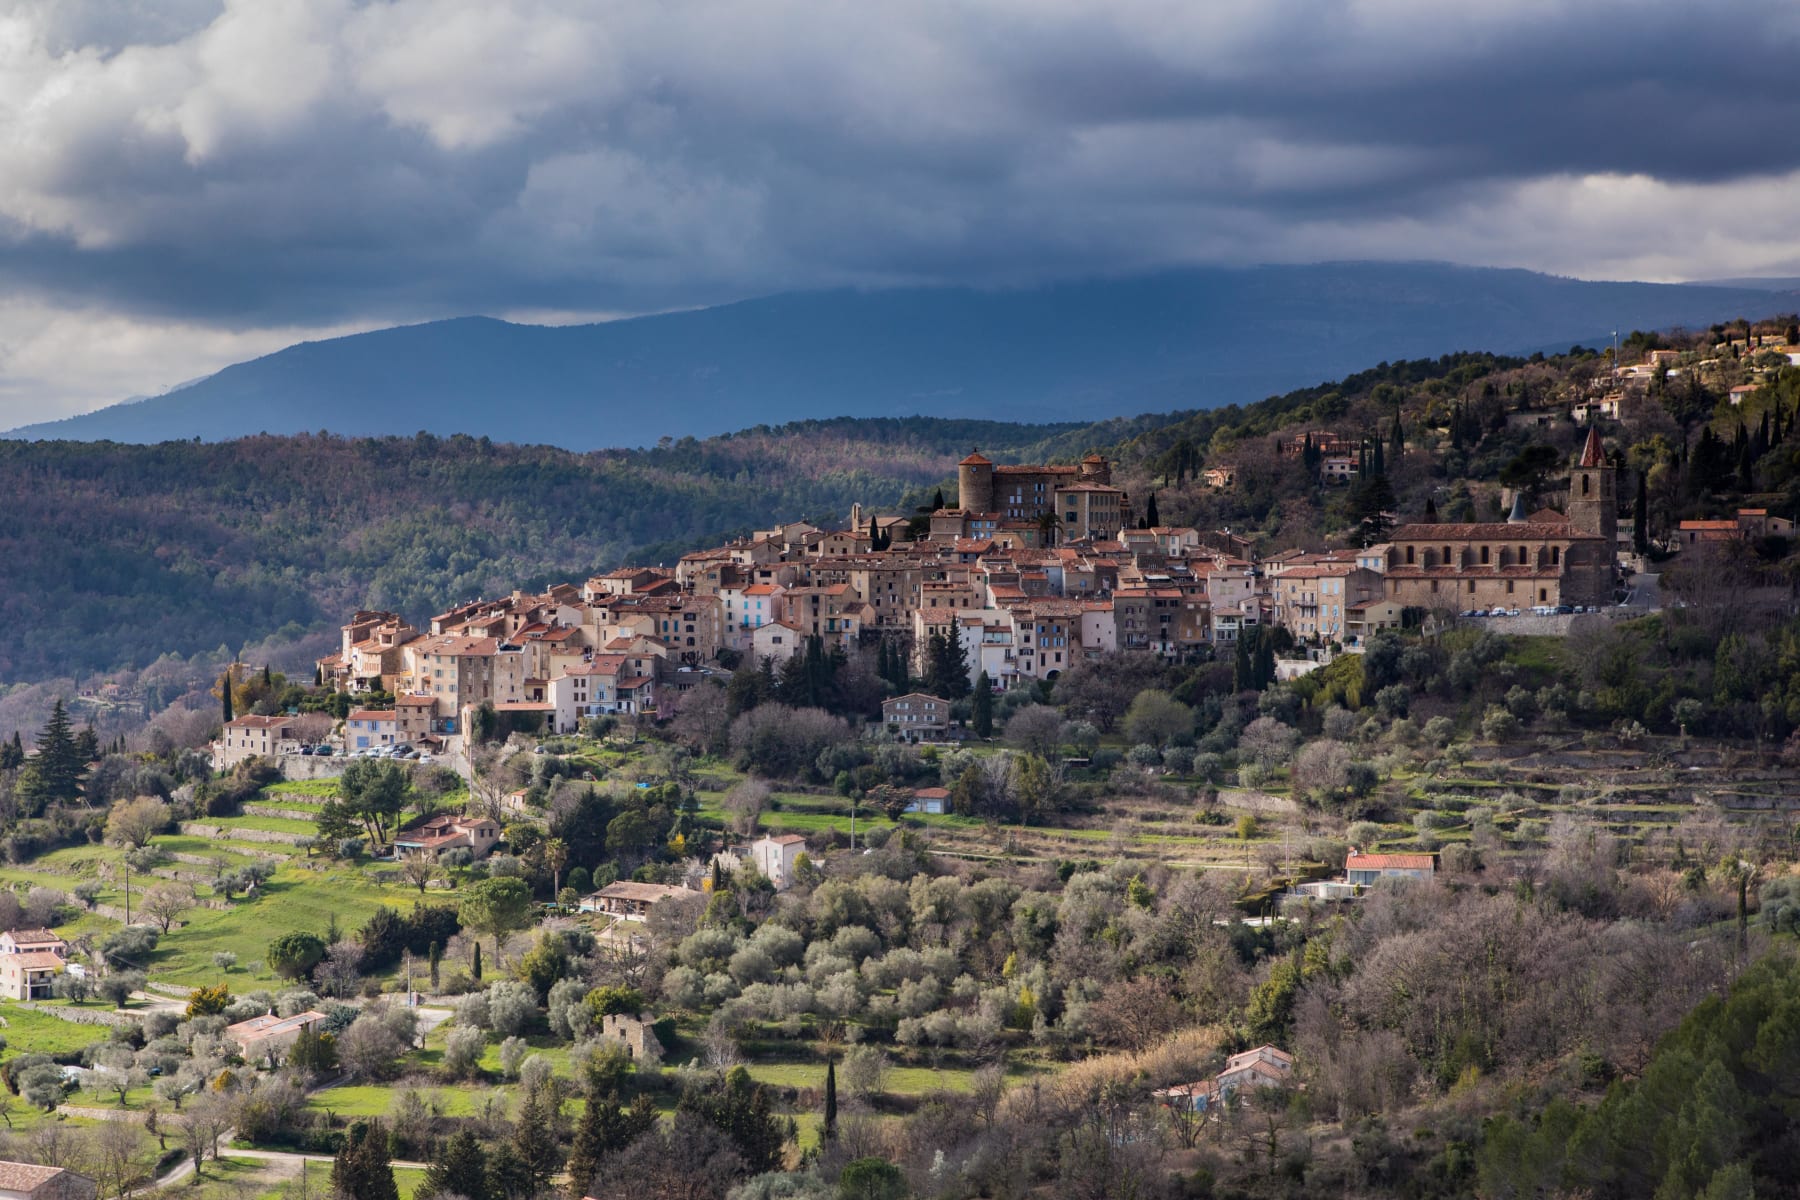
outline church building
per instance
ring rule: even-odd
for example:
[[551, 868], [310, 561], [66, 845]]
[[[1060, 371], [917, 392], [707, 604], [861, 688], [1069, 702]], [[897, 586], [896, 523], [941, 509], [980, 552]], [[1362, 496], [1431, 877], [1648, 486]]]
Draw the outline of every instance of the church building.
[[1616, 568], [1617, 505], [1615, 468], [1607, 461], [1598, 431], [1592, 429], [1571, 475], [1567, 515], [1549, 508], [1527, 515], [1520, 495], [1508, 521], [1464, 524], [1418, 523], [1399, 526], [1390, 538], [1385, 575], [1388, 598], [1404, 606], [1453, 611], [1566, 605], [1599, 606], [1612, 601]]

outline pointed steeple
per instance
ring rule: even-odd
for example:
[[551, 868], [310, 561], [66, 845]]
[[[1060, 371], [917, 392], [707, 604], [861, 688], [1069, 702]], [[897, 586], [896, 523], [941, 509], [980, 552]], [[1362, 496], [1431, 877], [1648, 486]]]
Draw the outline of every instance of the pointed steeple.
[[1526, 523], [1528, 519], [1525, 506], [1525, 500], [1524, 491], [1516, 491], [1510, 515], [1506, 522], [1510, 524], [1517, 524]]
[[1597, 427], [1590, 426], [1588, 436], [1578, 465], [1583, 468], [1600, 468], [1606, 466], [1604, 448]]

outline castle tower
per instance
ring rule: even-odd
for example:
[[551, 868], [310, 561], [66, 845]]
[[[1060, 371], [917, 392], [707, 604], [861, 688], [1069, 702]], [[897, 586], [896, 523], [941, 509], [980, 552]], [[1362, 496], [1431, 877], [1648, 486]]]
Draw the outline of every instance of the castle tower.
[[965, 512], [993, 512], [993, 463], [975, 450], [958, 465], [958, 506]]
[[1082, 482], [1103, 485], [1110, 485], [1110, 465], [1106, 459], [1097, 453], [1089, 453], [1079, 463], [1079, 475]]
[[1603, 538], [1609, 554], [1616, 541], [1617, 522], [1616, 471], [1607, 461], [1597, 428], [1591, 427], [1580, 458], [1571, 475], [1567, 514], [1572, 524], [1582, 532]]

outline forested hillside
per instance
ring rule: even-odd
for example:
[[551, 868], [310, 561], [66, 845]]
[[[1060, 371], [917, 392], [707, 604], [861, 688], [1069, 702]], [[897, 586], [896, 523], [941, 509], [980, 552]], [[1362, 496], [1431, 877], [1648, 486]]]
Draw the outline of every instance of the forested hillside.
[[329, 436], [259, 437], [221, 444], [0, 443], [0, 683], [86, 675], [158, 659], [334, 628], [348, 609], [374, 605], [421, 617], [457, 601], [585, 575], [624, 563], [669, 561], [685, 551], [778, 520], [844, 521], [852, 501], [886, 505], [947, 476], [972, 443], [1007, 455], [1065, 427], [915, 419], [811, 422], [634, 452], [577, 454], [545, 446], [511, 446], [465, 437], [347, 439]]

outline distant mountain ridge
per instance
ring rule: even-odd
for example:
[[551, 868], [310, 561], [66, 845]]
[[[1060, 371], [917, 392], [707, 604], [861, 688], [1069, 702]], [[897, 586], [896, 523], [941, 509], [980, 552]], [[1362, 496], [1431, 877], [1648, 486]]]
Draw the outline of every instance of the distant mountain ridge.
[[1590, 282], [1514, 270], [1413, 263], [1351, 263], [1239, 269], [1196, 269], [996, 291], [944, 288], [791, 293], [703, 309], [582, 326], [537, 327], [472, 316], [301, 344], [218, 372], [171, 393], [8, 433], [15, 438], [150, 442], [326, 431], [352, 436], [433, 432], [588, 450], [836, 416], [949, 416], [1011, 421], [1079, 421], [1251, 401], [1387, 360], [1435, 356], [1467, 348], [1516, 353], [1609, 341], [1613, 330], [1701, 326], [1742, 315], [1757, 318], [1800, 307], [1797, 294], [1756, 287]]

